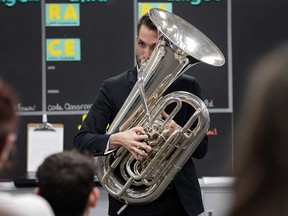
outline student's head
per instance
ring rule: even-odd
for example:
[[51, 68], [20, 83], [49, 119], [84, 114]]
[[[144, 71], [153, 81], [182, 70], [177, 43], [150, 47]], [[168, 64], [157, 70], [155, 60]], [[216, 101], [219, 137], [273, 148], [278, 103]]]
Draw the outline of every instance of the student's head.
[[15, 132], [17, 127], [18, 119], [16, 109], [16, 97], [11, 87], [6, 83], [2, 80], [0, 78], [0, 169], [2, 169], [7, 164], [9, 155], [13, 147], [13, 146], [15, 139]]
[[79, 152], [75, 150], [67, 151], [49, 156], [44, 161], [39, 167], [37, 173], [38, 183], [38, 187], [35, 192], [45, 198], [49, 202], [56, 216], [81, 216], [88, 211], [89, 207], [95, 207], [99, 196], [99, 192], [97, 188], [94, 187], [94, 181], [95, 167], [94, 158], [85, 154]]
[[140, 65], [141, 60], [144, 59], [146, 60], [149, 59], [156, 45], [158, 38], [158, 34], [156, 26], [153, 23], [150, 18], [148, 14], [144, 14], [140, 19], [137, 26], [137, 36], [136, 51], [136, 55], [137, 63]]
[[288, 161], [287, 157], [288, 147], [287, 125], [288, 117], [288, 44], [284, 44], [264, 57], [251, 72], [250, 82], [246, 93], [245, 102], [240, 120], [236, 133], [236, 146], [238, 149], [235, 156], [236, 160], [236, 183], [234, 188], [235, 196], [235, 203], [233, 207], [233, 216], [240, 215], [286, 215], [288, 211], [287, 203]]

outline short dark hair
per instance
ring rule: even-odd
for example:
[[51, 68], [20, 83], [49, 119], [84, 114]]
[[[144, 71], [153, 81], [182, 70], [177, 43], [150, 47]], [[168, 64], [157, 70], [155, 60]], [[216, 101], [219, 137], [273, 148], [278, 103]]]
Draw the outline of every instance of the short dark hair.
[[16, 129], [18, 121], [18, 118], [16, 108], [17, 100], [14, 91], [10, 85], [3, 80], [0, 79], [0, 153], [2, 152], [4, 145], [5, 138], [7, 137], [8, 133], [12, 132]]
[[288, 42], [282, 42], [266, 53], [256, 62], [250, 70], [250, 74], [245, 91], [243, 103], [236, 127], [235, 134], [235, 156], [234, 173], [236, 180], [233, 186], [234, 203], [231, 207], [229, 216], [244, 216], [259, 215], [263, 216], [278, 215], [284, 215], [287, 211], [287, 206], [282, 204], [287, 202], [286, 192], [288, 177], [288, 163], [286, 154], [288, 150], [287, 121], [288, 117], [288, 99], [287, 95], [288, 87]]
[[94, 186], [95, 165], [93, 157], [85, 153], [75, 150], [71, 150], [48, 156], [39, 167], [37, 172], [38, 184], [40, 191], [40, 195], [48, 201], [56, 216], [82, 216], [86, 208], [89, 196]]
[[151, 20], [148, 13], [147, 13], [143, 15], [138, 22], [137, 27], [137, 35], [139, 35], [140, 28], [143, 24], [144, 25], [150, 29], [150, 30], [157, 31], [157, 27], [155, 25]]

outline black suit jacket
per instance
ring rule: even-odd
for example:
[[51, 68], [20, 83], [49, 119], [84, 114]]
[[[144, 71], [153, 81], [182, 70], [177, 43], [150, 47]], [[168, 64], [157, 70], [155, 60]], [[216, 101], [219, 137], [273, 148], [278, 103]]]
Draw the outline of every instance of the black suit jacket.
[[[84, 121], [80, 130], [74, 138], [74, 147], [75, 147], [81, 150], [87, 150], [96, 156], [103, 155], [110, 135], [106, 134], [107, 124], [112, 122], [135, 84], [137, 80], [137, 72], [135, 68], [114, 77], [105, 80], [85, 120]], [[186, 210], [191, 216], [195, 216], [203, 212], [203, 206], [201, 192], [192, 157], [198, 158], [199, 159], [204, 157], [207, 151], [208, 136], [205, 137], [194, 152], [191, 158], [189, 158], [183, 167], [175, 177], [174, 182], [177, 191], [181, 201]], [[165, 94], [176, 91], [187, 91], [192, 93], [201, 98], [201, 88], [194, 77], [186, 75], [181, 75], [167, 90]], [[184, 104], [181, 111], [176, 117], [175, 120], [179, 125], [183, 126], [194, 111], [192, 107]], [[167, 112], [169, 113], [169, 107]]]

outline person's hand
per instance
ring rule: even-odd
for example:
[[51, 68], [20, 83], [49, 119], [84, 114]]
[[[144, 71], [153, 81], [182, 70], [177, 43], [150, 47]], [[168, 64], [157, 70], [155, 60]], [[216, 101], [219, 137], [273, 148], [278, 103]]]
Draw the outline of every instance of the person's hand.
[[[170, 120], [172, 121], [168, 121], [165, 125], [166, 131], [167, 129], [166, 137], [169, 137], [177, 128], [178, 130], [181, 129], [181, 126], [177, 124], [174, 120]], [[161, 114], [164, 120], [168, 118], [169, 116], [164, 110]]]
[[144, 142], [142, 142], [148, 139], [148, 135], [146, 135], [144, 129], [141, 127], [135, 127], [126, 131], [119, 132], [111, 135], [109, 144], [110, 148], [114, 148], [122, 146], [128, 150], [133, 156], [136, 160], [141, 160], [144, 156], [144, 158], [148, 156], [147, 152], [151, 151], [152, 148]]

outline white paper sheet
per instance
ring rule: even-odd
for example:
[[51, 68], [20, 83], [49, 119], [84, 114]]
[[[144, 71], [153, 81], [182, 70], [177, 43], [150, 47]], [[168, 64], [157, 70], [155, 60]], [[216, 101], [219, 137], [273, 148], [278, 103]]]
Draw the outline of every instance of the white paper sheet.
[[43, 162], [45, 158], [52, 154], [60, 152], [64, 151], [63, 150], [64, 136], [64, 128], [62, 124], [52, 124], [54, 131], [48, 130], [34, 130], [40, 125], [38, 124], [28, 124], [27, 129], [28, 134], [27, 135], [27, 172], [36, 172], [38, 168], [39, 165]]

